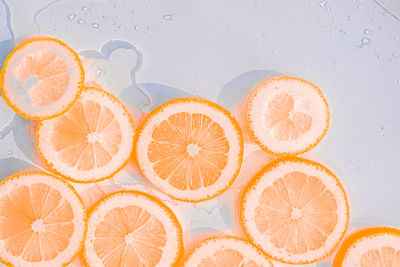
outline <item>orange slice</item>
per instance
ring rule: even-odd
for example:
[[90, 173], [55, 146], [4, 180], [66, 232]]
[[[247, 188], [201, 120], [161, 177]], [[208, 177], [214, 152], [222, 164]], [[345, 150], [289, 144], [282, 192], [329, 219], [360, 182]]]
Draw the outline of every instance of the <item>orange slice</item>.
[[395, 267], [400, 266], [400, 230], [392, 227], [370, 227], [355, 232], [345, 239], [338, 251], [334, 260], [333, 267]]
[[37, 133], [37, 147], [40, 154], [46, 163], [53, 171], [67, 179], [76, 182], [92, 182], [102, 180], [112, 176], [121, 169], [128, 161], [133, 150], [133, 146], [134, 128], [132, 120], [128, 112], [120, 101], [115, 97], [106, 91], [92, 87], [85, 87], [80, 97], [72, 107], [65, 113], [61, 116], [48, 120], [42, 121], [38, 124]]
[[219, 195], [231, 185], [239, 172], [243, 155], [243, 144], [241, 132], [238, 125], [229, 112], [209, 100], [192, 97], [175, 99], [164, 104], [152, 111], [143, 123], [137, 134], [136, 151], [137, 162], [142, 173], [153, 184], [171, 197], [183, 201], [202, 201]]
[[274, 259], [285, 263], [300, 264], [312, 263], [322, 259], [332, 252], [340, 242], [347, 228], [349, 217], [349, 207], [345, 193], [340, 183], [333, 173], [322, 165], [308, 160], [297, 158], [283, 158], [268, 165], [253, 178], [245, 189], [241, 203], [241, 220], [245, 231], [254, 243], [259, 246]]
[[27, 40], [16, 47], [5, 60], [0, 76], [0, 89], [2, 96], [7, 104], [17, 113], [26, 118], [39, 120], [52, 118], [61, 114], [71, 107], [78, 97], [81, 91], [81, 87], [84, 82], [84, 70], [78, 55], [69, 47], [64, 43], [56, 39], [45, 37], [36, 37]]
[[326, 100], [318, 87], [307, 81], [294, 77], [281, 76], [268, 79], [260, 83], [254, 88], [249, 98], [247, 106], [247, 123], [250, 134], [256, 143], [260, 145], [264, 150], [274, 155], [293, 155], [305, 152], [313, 148], [323, 137], [326, 133], [329, 125], [329, 108]]
[[271, 267], [273, 266], [267, 256], [263, 252], [247, 241], [231, 236], [226, 236], [224, 237], [216, 237], [207, 239], [198, 244], [188, 257], [184, 261], [183, 266], [188, 267], [216, 267], [220, 266], [233, 267]]
[[89, 266], [105, 267], [122, 266], [138, 267], [141, 266], [173, 266], [180, 258], [183, 252], [182, 229], [177, 219], [170, 209], [160, 201], [153, 197], [144, 193], [135, 191], [125, 191], [111, 194], [96, 203], [89, 213], [87, 234], [84, 244], [84, 256]]
[[58, 178], [43, 172], [26, 172], [13, 175], [0, 182], [0, 261], [8, 265], [30, 267], [28, 266], [45, 267], [64, 266], [71, 262], [81, 249], [86, 229], [86, 213], [83, 204], [74, 188], [64, 181]]

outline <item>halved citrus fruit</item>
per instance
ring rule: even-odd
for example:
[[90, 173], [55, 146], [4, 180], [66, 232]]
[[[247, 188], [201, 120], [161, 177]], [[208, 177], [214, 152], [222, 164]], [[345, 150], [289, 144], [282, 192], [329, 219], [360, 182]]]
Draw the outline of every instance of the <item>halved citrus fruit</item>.
[[0, 183], [0, 262], [14, 266], [50, 266], [64, 266], [71, 262], [80, 250], [82, 246], [86, 229], [86, 211], [81, 200], [73, 187], [61, 179], [43, 172], [23, 172], [11, 176]]
[[313, 148], [323, 137], [326, 133], [329, 125], [329, 108], [327, 102], [319, 88], [310, 82], [295, 77], [279, 76], [267, 79], [256, 86], [253, 90], [249, 98], [247, 105], [247, 124], [250, 134], [256, 143], [269, 153], [276, 155], [293, 155], [305, 152]]
[[85, 87], [76, 103], [65, 113], [59, 117], [39, 122], [37, 130], [37, 146], [39, 153], [49, 167], [55, 172], [65, 178], [77, 182], [92, 182], [102, 180], [110, 177], [121, 169], [129, 161], [133, 148], [134, 128], [132, 120], [128, 112], [120, 101], [116, 97], [105, 91], [94, 87]]
[[144, 176], [159, 189], [173, 198], [184, 201], [202, 201], [219, 195], [231, 185], [239, 172], [243, 155], [243, 142], [240, 128], [229, 112], [211, 101], [200, 98], [192, 97], [188, 98], [179, 98], [168, 102], [155, 109], [145, 120], [137, 133], [136, 152], [137, 163]]
[[39, 153], [49, 167], [55, 172], [65, 178], [75, 182], [88, 183], [103, 180], [113, 175], [121, 169], [129, 160], [133, 150], [134, 126], [129, 113], [121, 102], [111, 94], [95, 87], [85, 87], [81, 95], [74, 105], [67, 112], [60, 116], [52, 119], [39, 122], [37, 130], [37, 146]]
[[133, 267], [138, 266], [174, 266], [181, 256], [183, 252], [182, 229], [177, 219], [170, 209], [160, 201], [150, 195], [136, 191], [125, 191], [113, 193], [95, 204], [89, 213], [87, 234], [84, 244], [84, 256], [86, 261], [89, 266], [105, 266], [109, 267], [118, 266], [129, 266]]
[[268, 258], [263, 252], [247, 241], [231, 236], [226, 236], [222, 237], [216, 237], [207, 239], [199, 243], [184, 261], [183, 266], [190, 267], [216, 267], [220, 266], [233, 267], [272, 267], [271, 261]]
[[61, 114], [67, 110], [77, 99], [81, 91], [81, 87], [84, 82], [84, 70], [78, 55], [68, 46], [59, 40], [47, 37], [36, 37], [27, 40], [20, 44], [9, 54], [4, 63], [0, 76], [0, 89], [2, 96], [7, 104], [17, 113], [26, 118], [39, 120], [52, 118]]
[[298, 264], [303, 264], [315, 262], [325, 257], [333, 251], [342, 239], [347, 228], [349, 217], [349, 208], [345, 192], [339, 181], [333, 173], [325, 167], [312, 161], [298, 158], [283, 158], [268, 165], [253, 178], [247, 186], [244, 191], [241, 203], [241, 221], [245, 231], [252, 241], [274, 259], [285, 263]]
[[355, 232], [345, 239], [338, 251], [335, 257], [333, 265], [335, 267], [395, 267], [400, 266], [400, 230], [392, 227], [370, 227]]

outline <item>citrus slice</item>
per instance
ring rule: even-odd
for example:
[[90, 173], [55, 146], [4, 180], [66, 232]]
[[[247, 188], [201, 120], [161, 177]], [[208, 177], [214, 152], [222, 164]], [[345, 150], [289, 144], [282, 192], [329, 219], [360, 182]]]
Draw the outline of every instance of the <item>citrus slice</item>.
[[0, 183], [0, 261], [13, 266], [34, 267], [50, 266], [64, 266], [71, 262], [81, 249], [86, 229], [86, 211], [75, 189], [63, 180], [43, 172], [25, 172], [12, 175]]
[[60, 116], [49, 120], [42, 121], [38, 124], [37, 133], [37, 146], [39, 153], [49, 167], [55, 172], [67, 179], [77, 182], [92, 182], [102, 180], [110, 177], [121, 169], [128, 161], [131, 155], [133, 148], [134, 127], [132, 121], [128, 112], [120, 101], [115, 97], [106, 91], [93, 87], [84, 87], [80, 97], [72, 107], [67, 112]]
[[84, 70], [78, 55], [69, 47], [64, 43], [59, 40], [47, 37], [36, 37], [27, 40], [16, 47], [5, 60], [0, 77], [0, 89], [2, 96], [7, 104], [17, 113], [26, 118], [39, 120], [52, 118], [61, 114], [71, 107], [78, 97], [81, 91], [81, 87], [84, 82]]
[[182, 266], [191, 267], [215, 267], [219, 266], [234, 267], [271, 267], [273, 266], [267, 256], [263, 252], [247, 241], [231, 236], [226, 236], [224, 237], [216, 237], [207, 239], [199, 243], [191, 253], [185, 260]]
[[86, 261], [89, 266], [105, 267], [122, 266], [144, 266], [148, 267], [155, 266], [173, 266], [180, 258], [183, 252], [182, 229], [176, 217], [168, 207], [154, 197], [138, 191], [124, 191], [122, 192], [117, 192], [107, 196], [95, 204], [89, 213], [87, 234], [84, 244], [84, 256]]
[[241, 203], [241, 220], [245, 231], [254, 243], [259, 246], [274, 259], [285, 263], [298, 264], [312, 263], [325, 257], [333, 251], [342, 239], [347, 228], [349, 217], [349, 208], [345, 193], [340, 183], [333, 173], [323, 166], [312, 161], [298, 158], [283, 158], [268, 165], [253, 178], [245, 189]]
[[400, 230], [392, 227], [370, 227], [355, 232], [345, 239], [338, 251], [335, 257], [333, 265], [335, 267], [395, 267], [400, 266]]
[[145, 177], [159, 189], [173, 198], [184, 201], [202, 201], [219, 195], [231, 185], [239, 172], [243, 155], [243, 142], [239, 126], [229, 112], [211, 101], [200, 98], [190, 97], [188, 98], [179, 98], [168, 102], [153, 110], [143, 123], [137, 133], [136, 152], [137, 162], [141, 171]]
[[293, 155], [305, 152], [313, 148], [323, 137], [326, 133], [329, 125], [329, 108], [327, 102], [319, 88], [311, 83], [296, 77], [279, 76], [270, 78], [262, 82], [255, 87], [250, 95], [247, 106], [247, 123], [248, 129], [255, 142], [268, 152], [275, 155]]

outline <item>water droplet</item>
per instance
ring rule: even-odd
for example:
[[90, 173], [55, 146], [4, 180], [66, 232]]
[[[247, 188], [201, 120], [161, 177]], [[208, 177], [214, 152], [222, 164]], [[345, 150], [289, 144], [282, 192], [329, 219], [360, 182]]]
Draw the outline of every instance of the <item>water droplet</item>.
[[381, 55], [377, 55], [377, 59], [380, 60], [382, 59]]
[[367, 36], [368, 35], [372, 36], [373, 35], [373, 31], [368, 29], [365, 29], [364, 32]]
[[9, 150], [7, 152], [8, 155], [12, 155], [13, 153], [13, 151]]
[[174, 17], [170, 14], [167, 14], [163, 16], [163, 19], [166, 20], [172, 20], [173, 18]]
[[88, 7], [86, 6], [82, 6], [81, 10], [84, 12], [87, 12], [88, 11]]
[[391, 63], [395, 61], [395, 59], [394, 58], [390, 58], [389, 61]]
[[139, 27], [140, 28], [138, 24], [135, 24], [134, 27], [135, 31], [139, 31]]
[[77, 23], [81, 25], [87, 24], [86, 23], [86, 21], [82, 19], [78, 19]]
[[348, 16], [347, 19], [347, 21], [351, 21], [352, 20], [352, 16]]
[[393, 57], [397, 57], [399, 54], [396, 52], [395, 51], [392, 55]]
[[361, 39], [361, 44], [358, 46], [361, 48], [369, 44], [370, 43], [370, 39], [369, 38], [365, 38], [365, 37]]
[[119, 25], [118, 28], [121, 29], [123, 28], [123, 25]]
[[77, 15], [73, 13], [69, 13], [71, 14], [68, 14], [68, 19], [71, 21], [73, 21], [76, 16]]
[[324, 1], [319, 2], [319, 5], [323, 8], [325, 8], [327, 3], [327, 1], [326, 0]]
[[97, 23], [92, 23], [92, 27], [95, 28], [99, 28], [99, 24]]
[[388, 16], [389, 14], [389, 13], [385, 11], [383, 14], [384, 16]]

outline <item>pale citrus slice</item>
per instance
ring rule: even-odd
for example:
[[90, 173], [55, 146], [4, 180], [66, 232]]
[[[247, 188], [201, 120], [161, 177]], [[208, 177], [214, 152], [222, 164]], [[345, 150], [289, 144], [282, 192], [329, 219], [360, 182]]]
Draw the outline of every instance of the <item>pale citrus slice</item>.
[[101, 267], [126, 266], [134, 267], [144, 266], [148, 267], [155, 266], [173, 266], [180, 258], [183, 252], [182, 229], [176, 217], [168, 207], [158, 200], [150, 195], [136, 191], [124, 191], [122, 192], [117, 192], [105, 197], [94, 205], [89, 214], [87, 235], [84, 244], [84, 256], [86, 261], [89, 266]]
[[310, 82], [295, 77], [281, 76], [270, 78], [260, 83], [254, 88], [249, 98], [247, 106], [247, 123], [249, 131], [255, 142], [268, 152], [275, 155], [293, 155], [305, 152], [309, 150], [319, 143], [327, 131], [329, 124], [329, 108], [327, 102], [319, 88]]
[[115, 97], [106, 91], [92, 87], [85, 87], [80, 97], [75, 103], [67, 112], [60, 116], [49, 120], [42, 121], [38, 124], [37, 133], [37, 147], [40, 155], [52, 170], [67, 179], [77, 182], [92, 182], [101, 180], [110, 177], [121, 169], [129, 161], [133, 148], [134, 127], [130, 115], [121, 102]]
[[231, 185], [239, 172], [243, 155], [243, 145], [242, 136], [238, 125], [229, 112], [216, 104], [206, 99], [192, 97], [190, 98], [179, 98], [168, 102], [160, 106], [150, 113], [138, 131], [136, 146], [136, 156], [139, 167], [144, 176], [159, 189], [173, 198], [184, 201], [202, 201], [219, 195]]
[[182, 266], [186, 267], [271, 267], [273, 266], [267, 256], [263, 252], [247, 241], [231, 236], [226, 236], [224, 237], [216, 237], [207, 239], [199, 243], [186, 259]]
[[338, 251], [334, 260], [333, 267], [396, 267], [400, 266], [400, 230], [392, 227], [370, 227], [355, 232], [345, 239]]
[[73, 187], [61, 179], [42, 172], [26, 172], [13, 175], [0, 182], [0, 259], [3, 263], [21, 267], [64, 266], [71, 262], [81, 249], [86, 229], [86, 211], [81, 200]]
[[294, 264], [303, 264], [315, 262], [325, 257], [335, 249], [341, 240], [347, 228], [349, 216], [349, 207], [345, 193], [340, 183], [333, 173], [320, 164], [308, 160], [297, 158], [283, 158], [268, 165], [253, 178], [245, 189], [241, 203], [241, 220], [245, 231], [254, 243], [259, 246], [274, 259], [282, 262]]
[[69, 47], [64, 43], [59, 40], [47, 37], [36, 37], [27, 40], [16, 47], [5, 60], [0, 77], [0, 89], [2, 96], [7, 104], [18, 114], [29, 119], [48, 119], [59, 115], [66, 111], [77, 99], [81, 91], [81, 87], [84, 82], [84, 70], [78, 55]]

